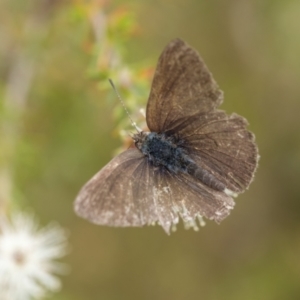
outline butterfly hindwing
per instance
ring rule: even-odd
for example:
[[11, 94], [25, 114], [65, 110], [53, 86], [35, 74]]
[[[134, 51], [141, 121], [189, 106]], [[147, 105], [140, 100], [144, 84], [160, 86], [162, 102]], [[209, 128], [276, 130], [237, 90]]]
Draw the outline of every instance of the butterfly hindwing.
[[192, 158], [199, 166], [213, 174], [217, 179], [225, 184], [227, 188], [237, 193], [244, 191], [252, 181], [254, 172], [256, 168], [258, 159], [258, 151], [254, 139], [254, 135], [246, 129], [248, 122], [242, 117], [236, 114], [227, 115], [224, 111], [218, 110], [214, 110], [205, 114], [197, 114], [193, 116], [180, 119], [171, 127], [167, 134], [177, 134], [184, 140]]
[[[221, 120], [214, 122], [209, 122], [198, 130], [196, 135], [187, 137], [186, 139], [193, 154], [191, 155], [199, 166], [203, 167], [214, 175], [219, 180], [225, 184], [228, 189], [240, 194], [248, 187], [252, 180], [256, 169], [259, 157], [257, 147], [254, 141], [254, 135], [246, 129], [247, 121], [239, 115], [233, 114], [229, 116], [220, 111], [216, 111], [212, 114], [224, 116]], [[197, 134], [199, 134], [198, 139]]]
[[179, 221], [180, 216], [186, 226], [197, 228], [197, 224], [194, 219], [205, 217], [208, 219], [214, 220], [218, 223], [228, 216], [234, 205], [233, 198], [222, 192], [215, 191], [209, 188], [199, 181], [196, 181], [187, 174], [182, 173], [174, 174], [164, 170], [159, 172], [156, 177], [157, 181], [156, 188], [157, 192], [155, 201], [158, 208], [157, 212], [158, 216], [158, 220], [168, 234], [173, 223], [175, 226]]

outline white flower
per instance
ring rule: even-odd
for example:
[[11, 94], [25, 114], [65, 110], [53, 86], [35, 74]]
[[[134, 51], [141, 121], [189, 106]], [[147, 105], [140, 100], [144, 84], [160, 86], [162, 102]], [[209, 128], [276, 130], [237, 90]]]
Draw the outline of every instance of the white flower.
[[10, 222], [6, 219], [0, 219], [0, 300], [19, 300], [40, 299], [46, 295], [48, 291], [57, 291], [60, 287], [60, 281], [53, 273], [57, 274], [62, 273], [64, 266], [54, 260], [63, 257], [66, 253], [66, 235], [63, 229], [57, 225], [51, 224], [42, 229], [38, 229], [37, 223], [32, 216], [19, 213], [12, 217]]

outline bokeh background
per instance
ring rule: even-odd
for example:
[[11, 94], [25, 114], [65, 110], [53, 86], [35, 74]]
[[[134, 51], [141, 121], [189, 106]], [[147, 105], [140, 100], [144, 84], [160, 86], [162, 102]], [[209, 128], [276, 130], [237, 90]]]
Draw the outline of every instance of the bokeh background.
[[[271, 299], [300, 299], [300, 57], [300, 2], [296, 0], [279, 1], [269, 0], [223, 0], [100, 1], [0, 0], [0, 115], [3, 126], [0, 149], [2, 170], [7, 170], [5, 179], [12, 185], [10, 203], [2, 203], [2, 209], [9, 211], [15, 208], [35, 212], [43, 225], [54, 219], [69, 231], [71, 251], [65, 260], [71, 267], [70, 273], [62, 278], [63, 290], [49, 298], [55, 300], [180, 299]], [[210, 222], [198, 232], [184, 230], [181, 225], [175, 234], [167, 236], [160, 227], [116, 229], [97, 226], [79, 218], [73, 212], [72, 203], [80, 187], [124, 146], [124, 130], [130, 129], [129, 121], [107, 81], [108, 75], [114, 79], [134, 119], [139, 119], [139, 108], [145, 108], [153, 71], [159, 55], [167, 43], [175, 37], [180, 37], [199, 51], [225, 94], [225, 101], [221, 107], [229, 113], [235, 112], [247, 118], [256, 137], [261, 157], [255, 180], [248, 191], [238, 197], [236, 206], [230, 217], [220, 225]]]

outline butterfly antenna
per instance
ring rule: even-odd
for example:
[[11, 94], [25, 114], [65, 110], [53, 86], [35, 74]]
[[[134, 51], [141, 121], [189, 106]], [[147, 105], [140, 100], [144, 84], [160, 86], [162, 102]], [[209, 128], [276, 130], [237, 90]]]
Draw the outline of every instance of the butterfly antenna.
[[136, 124], [132, 119], [123, 101], [114, 84], [112, 80], [110, 78], [109, 81], [118, 98], [122, 105], [127, 115], [131, 122], [131, 124], [138, 132], [142, 132], [142, 131]]

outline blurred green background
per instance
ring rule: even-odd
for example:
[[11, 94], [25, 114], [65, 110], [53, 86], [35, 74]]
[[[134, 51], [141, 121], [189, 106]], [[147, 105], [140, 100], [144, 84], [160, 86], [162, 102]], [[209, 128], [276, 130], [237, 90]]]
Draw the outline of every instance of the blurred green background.
[[[300, 133], [300, 34], [300, 4], [298, 0], [277, 1], [233, 0], [92, 1], [0, 0], [0, 116], [14, 128], [3, 137], [0, 149], [2, 166], [11, 164], [14, 190], [13, 205], [36, 212], [43, 225], [54, 219], [70, 231], [71, 252], [65, 260], [71, 267], [70, 274], [62, 278], [63, 290], [50, 298], [55, 300], [180, 299], [300, 299]], [[115, 80], [134, 118], [140, 108], [145, 108], [153, 71], [159, 55], [167, 43], [175, 37], [180, 37], [200, 52], [225, 95], [225, 101], [221, 107], [229, 113], [235, 112], [247, 118], [256, 137], [261, 157], [255, 180], [248, 191], [237, 198], [237, 204], [230, 217], [220, 225], [210, 222], [198, 232], [184, 230], [181, 225], [175, 234], [167, 236], [160, 227], [116, 229], [97, 226], [79, 218], [73, 212], [73, 200], [83, 184], [112, 158], [114, 152], [123, 145], [118, 135], [120, 126], [130, 125], [106, 79], [109, 74]], [[16, 100], [12, 107], [5, 109], [5, 98], [8, 94]]]

